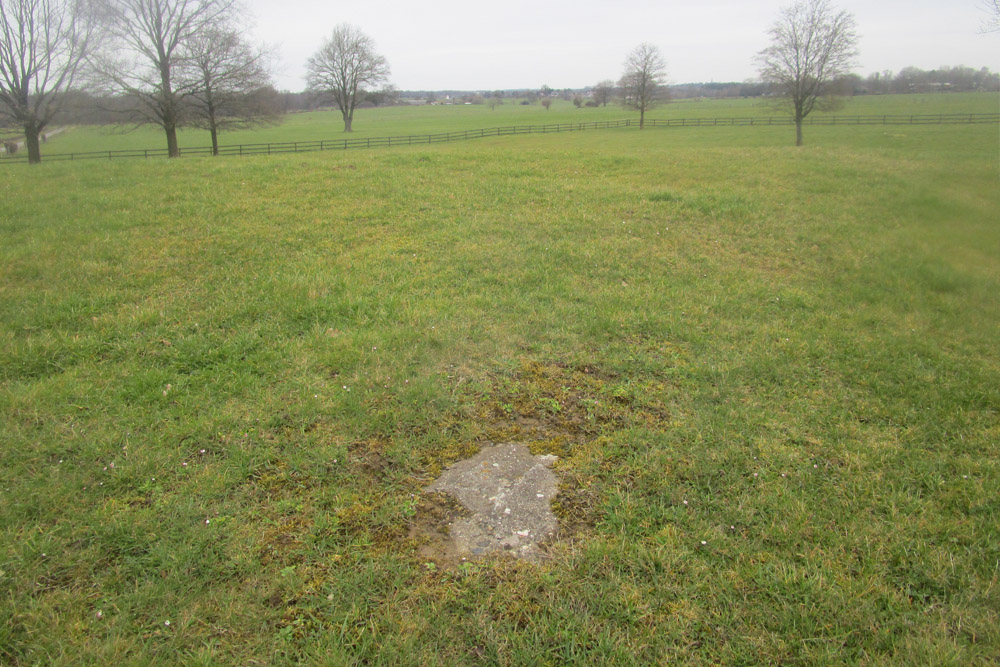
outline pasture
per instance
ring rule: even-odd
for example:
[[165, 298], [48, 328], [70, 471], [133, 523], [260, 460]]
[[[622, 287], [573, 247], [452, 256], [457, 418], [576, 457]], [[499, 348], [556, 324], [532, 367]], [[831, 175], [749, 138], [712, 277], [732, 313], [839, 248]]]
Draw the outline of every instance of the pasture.
[[[345, 136], [339, 111], [331, 110], [286, 115], [280, 124], [222, 133], [219, 142], [226, 145], [326, 140], [429, 134], [497, 127], [567, 123], [587, 123], [631, 118], [638, 119], [638, 115], [614, 104], [596, 108], [575, 108], [571, 102], [558, 100], [547, 111], [538, 104], [524, 106], [511, 99], [492, 109], [484, 105], [393, 107], [360, 110], [354, 132]], [[814, 112], [814, 118], [833, 115], [996, 113], [1000, 105], [994, 92], [941, 95], [904, 95], [857, 97], [849, 100], [843, 108], [828, 112]], [[43, 148], [43, 154], [88, 152], [115, 150], [165, 149], [164, 133], [157, 127], [92, 126], [78, 128], [52, 138]], [[784, 111], [762, 99], [720, 99], [716, 100], [682, 100], [655, 107], [649, 115], [650, 119], [760, 117], [783, 115]], [[179, 130], [179, 143], [182, 149], [210, 146], [209, 137], [206, 131], [188, 128]]]
[[[123, 160], [2, 167], [0, 180], [0, 664], [221, 664], [993, 664], [1000, 653], [1000, 260], [1000, 127], [970, 126], [806, 127], [806, 147], [795, 149], [792, 128], [629, 129], [487, 139], [448, 145], [234, 159]], [[422, 491], [444, 468], [488, 443], [509, 441], [558, 456], [560, 535], [541, 564], [496, 559], [451, 563], [421, 554]], [[628, 117], [622, 110], [525, 107], [380, 109], [357, 114], [354, 134], [384, 135], [555, 120], [558, 115]], [[948, 113], [959, 96], [858, 99], [842, 113], [900, 113], [909, 105]], [[316, 118], [305, 115], [253, 134], [255, 142], [319, 138]], [[747, 114], [746, 102], [670, 104], [655, 116]], [[79, 150], [100, 131], [79, 129], [47, 143], [45, 151]], [[995, 111], [997, 95], [978, 95], [955, 111]]]

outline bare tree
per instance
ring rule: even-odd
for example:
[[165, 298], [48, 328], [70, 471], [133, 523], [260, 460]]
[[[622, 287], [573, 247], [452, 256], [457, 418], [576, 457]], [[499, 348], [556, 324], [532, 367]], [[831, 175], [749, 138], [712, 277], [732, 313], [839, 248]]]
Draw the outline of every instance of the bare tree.
[[631, 52], [624, 63], [625, 71], [618, 84], [622, 92], [623, 104], [640, 112], [640, 129], [644, 128], [644, 115], [656, 102], [665, 97], [666, 62], [657, 46], [644, 42]]
[[98, 34], [96, 17], [90, 3], [78, 0], [0, 0], [0, 119], [5, 119], [23, 130], [30, 163], [41, 163], [40, 135], [61, 109], [69, 91], [77, 84], [86, 60]]
[[341, 24], [335, 28], [331, 36], [308, 61], [307, 83], [310, 90], [331, 96], [343, 116], [345, 132], [352, 132], [353, 114], [359, 100], [359, 93], [366, 86], [374, 86], [388, 79], [390, 70], [386, 59], [375, 52], [373, 40], [358, 29], [348, 24]]
[[266, 97], [255, 93], [271, 85], [269, 66], [270, 52], [263, 47], [254, 47], [244, 40], [236, 28], [220, 26], [209, 28], [189, 39], [183, 50], [181, 73], [186, 80], [184, 86], [190, 91], [185, 108], [190, 111], [192, 125], [210, 131], [213, 155], [218, 155], [218, 132], [225, 130], [246, 128], [258, 124], [272, 121], [276, 115], [275, 109], [266, 103]]
[[605, 106], [614, 98], [616, 86], [615, 82], [611, 80], [603, 80], [594, 86], [593, 93], [593, 100], [600, 105]]
[[114, 92], [124, 95], [135, 102], [131, 120], [140, 123], [152, 123], [164, 128], [170, 158], [178, 156], [177, 128], [182, 124], [186, 98], [193, 93], [193, 81], [183, 79], [178, 71], [183, 61], [183, 49], [194, 39], [220, 24], [235, 7], [236, 0], [105, 0], [111, 27], [114, 49], [105, 53], [98, 61], [100, 70]]
[[549, 110], [552, 104], [552, 99], [547, 97], [541, 100], [541, 105], [547, 110]]
[[833, 82], [849, 73], [857, 53], [857, 39], [854, 16], [845, 11], [836, 12], [827, 0], [803, 0], [782, 10], [781, 17], [770, 29], [772, 44], [759, 53], [756, 58], [762, 78], [790, 105], [796, 126], [796, 146], [803, 145], [802, 125], [805, 118], [815, 109], [835, 104]]
[[980, 32], [984, 33], [1000, 31], [1000, 0], [982, 0], [982, 5], [984, 10], [989, 16], [984, 19]]

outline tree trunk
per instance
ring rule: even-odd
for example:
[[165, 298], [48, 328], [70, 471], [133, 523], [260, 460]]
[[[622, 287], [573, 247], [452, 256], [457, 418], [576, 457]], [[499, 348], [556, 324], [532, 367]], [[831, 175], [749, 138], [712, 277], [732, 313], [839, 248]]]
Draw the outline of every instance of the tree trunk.
[[32, 126], [25, 129], [25, 144], [28, 152], [29, 164], [37, 164], [41, 162], [40, 142], [39, 137], [40, 132], [36, 127]]
[[172, 158], [179, 157], [179, 150], [176, 130], [176, 126], [171, 124], [164, 127], [166, 135], [168, 150], [168, 156]]
[[644, 120], [645, 108], [644, 106], [640, 106], [640, 130], [644, 129]]
[[179, 157], [179, 151], [176, 130], [178, 118], [177, 100], [174, 99], [174, 94], [172, 90], [170, 64], [166, 57], [161, 54], [160, 61], [161, 89], [160, 93], [162, 101], [162, 124], [166, 134], [169, 158]]
[[353, 113], [343, 113], [344, 123], [344, 132], [348, 133], [352, 132], [352, 127]]
[[218, 124], [216, 114], [216, 107], [214, 103], [214, 97], [212, 91], [212, 87], [206, 78], [205, 90], [206, 88], [206, 99], [207, 103], [206, 108], [212, 146], [212, 156], [219, 156], [218, 135]]
[[795, 118], [796, 128], [796, 146], [803, 146], [803, 135], [802, 128], [803, 122], [802, 118]]

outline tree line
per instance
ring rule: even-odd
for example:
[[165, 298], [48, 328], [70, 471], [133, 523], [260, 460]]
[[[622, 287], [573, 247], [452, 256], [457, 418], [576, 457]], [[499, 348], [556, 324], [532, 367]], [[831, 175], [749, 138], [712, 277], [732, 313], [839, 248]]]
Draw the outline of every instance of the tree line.
[[[284, 112], [327, 105], [338, 108], [347, 133], [351, 131], [357, 107], [398, 103], [400, 92], [387, 83], [391, 69], [369, 36], [350, 24], [338, 25], [307, 63], [307, 93], [279, 93], [273, 88], [271, 72], [274, 53], [264, 45], [246, 41], [246, 13], [238, 0], [0, 0], [0, 126], [17, 127], [24, 135], [30, 163], [41, 161], [40, 143], [46, 128], [62, 113], [84, 114], [128, 124], [156, 124], [164, 131], [169, 155], [178, 156], [177, 128], [189, 125], [207, 130], [217, 155], [219, 131], [270, 122]], [[877, 73], [864, 79], [852, 73], [858, 39], [853, 15], [835, 9], [828, 0], [801, 0], [783, 9], [769, 30], [770, 44], [756, 55], [761, 80], [742, 84], [690, 84], [676, 88], [677, 96], [712, 96], [720, 90], [741, 95], [766, 95], [781, 102], [796, 121], [796, 144], [802, 144], [802, 121], [815, 109], [832, 108], [843, 94], [984, 90], [1000, 89], [1000, 75], [964, 67]], [[576, 105], [605, 105], [615, 99], [638, 112], [642, 129], [648, 110], [671, 97], [666, 84], [666, 61], [658, 46], [644, 42], [627, 55], [619, 80], [603, 80], [589, 90], [589, 99], [573, 95]], [[503, 103], [504, 94], [498, 90], [469, 98], [494, 107]], [[539, 100], [547, 107], [556, 91], [545, 85], [538, 93], [528, 91], [527, 101]]]
[[30, 163], [41, 162], [40, 141], [43, 132], [63, 110], [86, 101], [96, 101], [103, 112], [113, 114], [121, 123], [155, 124], [163, 128], [170, 156], [178, 156], [177, 128], [186, 125], [207, 129], [217, 152], [219, 131], [266, 121], [274, 114], [270, 98], [272, 53], [265, 47], [245, 41], [245, 14], [235, 0], [0, 0], [0, 117], [23, 131]]

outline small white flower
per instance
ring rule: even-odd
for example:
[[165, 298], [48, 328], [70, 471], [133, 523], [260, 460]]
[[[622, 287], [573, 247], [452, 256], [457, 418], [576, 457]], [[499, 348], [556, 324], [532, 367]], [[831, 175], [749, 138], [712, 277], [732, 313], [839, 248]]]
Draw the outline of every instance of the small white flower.
[[701, 541], [701, 545], [705, 546], [706, 544], [707, 546], [707, 541], [703, 540]]
[[171, 622], [169, 621], [171, 620], [165, 620], [164, 623], [165, 626], [169, 626]]

